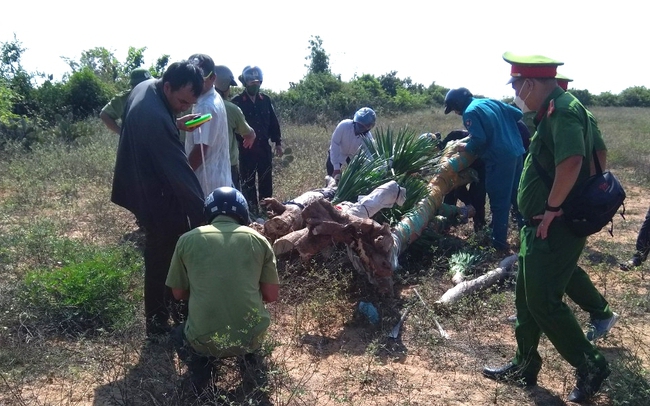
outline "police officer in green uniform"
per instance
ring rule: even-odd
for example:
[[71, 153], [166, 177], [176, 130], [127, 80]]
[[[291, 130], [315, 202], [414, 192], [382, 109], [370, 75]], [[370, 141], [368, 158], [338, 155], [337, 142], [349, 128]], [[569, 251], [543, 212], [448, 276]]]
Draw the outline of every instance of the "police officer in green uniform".
[[121, 131], [121, 127], [117, 122], [117, 120], [122, 118], [126, 103], [131, 91], [135, 86], [144, 81], [152, 78], [150, 72], [144, 68], [137, 68], [130, 72], [130, 85], [131, 89], [121, 93], [112, 98], [102, 109], [99, 116], [100, 118], [109, 129], [119, 135]]
[[[574, 402], [583, 402], [597, 393], [610, 372], [607, 361], [596, 347], [588, 341], [573, 313], [562, 299], [569, 290], [576, 297], [596, 297], [600, 295], [588, 276], [577, 264], [587, 238], [574, 236], [561, 220], [562, 204], [576, 186], [588, 178], [593, 168], [592, 155], [594, 144], [594, 126], [588, 112], [576, 98], [559, 87], [555, 78], [558, 66], [564, 63], [541, 56], [518, 56], [507, 52], [502, 56], [511, 66], [511, 82], [516, 95], [515, 102], [525, 111], [536, 111], [535, 122], [536, 132], [532, 139], [518, 190], [519, 210], [527, 221], [520, 233], [521, 242], [515, 301], [518, 316], [515, 332], [518, 347], [514, 359], [506, 365], [496, 368], [484, 368], [483, 373], [486, 377], [499, 381], [515, 381], [527, 386], [535, 385], [543, 362], [537, 349], [541, 333], [545, 334], [563, 358], [576, 368], [576, 383], [567, 400]], [[554, 181], [550, 190], [536, 170], [534, 158]]]
[[[580, 292], [574, 292], [567, 289], [567, 295], [583, 310], [590, 314], [590, 325], [587, 333], [587, 337], [590, 341], [594, 341], [602, 337], [608, 333], [617, 321], [619, 317], [617, 313], [612, 312], [607, 302], [602, 295], [585, 296]], [[587, 111], [590, 119], [594, 137], [593, 141], [602, 169], [606, 170], [606, 147], [595, 118], [591, 112]], [[536, 111], [527, 111], [523, 116], [523, 120], [529, 130], [531, 135], [536, 132], [534, 121], [536, 115]], [[569, 83], [574, 80], [560, 73], [557, 73], [555, 78], [559, 87], [566, 91]], [[509, 321], [516, 321], [516, 315], [508, 318]]]

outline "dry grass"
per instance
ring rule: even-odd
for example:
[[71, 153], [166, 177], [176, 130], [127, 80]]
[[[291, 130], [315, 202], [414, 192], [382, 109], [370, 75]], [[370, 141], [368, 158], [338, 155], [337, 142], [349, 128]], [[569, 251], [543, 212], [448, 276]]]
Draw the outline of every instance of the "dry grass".
[[[433, 235], [413, 246], [400, 258], [402, 268], [396, 275], [396, 298], [379, 298], [365, 278], [354, 271], [340, 246], [304, 264], [292, 257], [280, 257], [281, 301], [270, 306], [273, 320], [266, 346], [269, 354], [270, 400], [277, 405], [515, 405], [561, 405], [574, 384], [571, 368], [544, 338], [540, 346], [544, 364], [538, 387], [526, 390], [485, 380], [479, 373], [483, 365], [506, 363], [515, 350], [513, 326], [504, 319], [514, 312], [514, 295], [511, 281], [465, 299], [446, 312], [431, 306], [452, 284], [446, 270], [448, 256], [460, 249], [475, 248], [486, 241], [484, 234], [474, 234], [470, 225], [459, 226], [446, 235]], [[116, 139], [109, 131], [100, 130], [83, 145], [72, 149], [58, 145], [42, 146], [27, 154], [11, 151], [1, 157], [0, 205], [0, 405], [164, 405], [195, 404], [184, 385], [183, 368], [168, 344], [145, 345], [142, 311], [138, 308], [132, 324], [118, 331], [102, 332], [92, 336], [57, 336], [33, 321], [15, 296], [26, 269], [55, 267], [62, 258], [74, 257], [76, 246], [120, 247], [124, 236], [135, 228], [131, 214], [108, 202]], [[580, 262], [622, 318], [609, 337], [599, 343], [614, 370], [602, 393], [593, 400], [594, 405], [644, 405], [650, 392], [647, 370], [650, 366], [648, 315], [650, 300], [647, 264], [633, 272], [621, 272], [616, 264], [631, 255], [636, 234], [650, 202], [647, 185], [650, 120], [648, 109], [594, 109], [610, 149], [611, 165], [628, 188], [626, 220], [616, 220], [614, 238], [603, 232], [591, 238]], [[326, 150], [335, 122], [326, 127], [283, 125], [285, 146], [293, 148], [294, 162], [274, 172], [275, 194], [281, 201], [323, 184]], [[461, 126], [458, 116], [445, 116], [439, 110], [379, 119], [378, 126], [397, 128], [407, 125], [417, 133], [438, 131], [444, 134]], [[233, 362], [225, 362], [213, 404], [254, 404], [250, 393], [242, 392]], [[374, 303], [382, 319], [378, 325], [372, 325], [355, 310], [360, 300]], [[412, 307], [398, 340], [386, 337], [407, 305]], [[494, 267], [499, 259], [493, 254], [475, 271], [479, 273]], [[440, 337], [432, 318], [436, 317], [451, 337], [448, 341]], [[418, 302], [412, 289], [416, 288], [428, 306]], [[585, 324], [589, 316], [576, 308], [579, 319]], [[518, 239], [514, 230], [509, 237], [516, 248]]]

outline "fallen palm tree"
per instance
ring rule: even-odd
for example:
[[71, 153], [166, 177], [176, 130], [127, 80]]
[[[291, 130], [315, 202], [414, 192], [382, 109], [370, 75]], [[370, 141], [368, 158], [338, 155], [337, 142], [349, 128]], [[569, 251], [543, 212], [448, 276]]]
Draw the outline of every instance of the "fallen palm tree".
[[[258, 229], [274, 243], [274, 251], [279, 255], [296, 249], [303, 259], [308, 259], [331, 244], [345, 243], [355, 268], [367, 275], [370, 281], [378, 286], [381, 292], [391, 293], [393, 273], [397, 267], [396, 257], [405, 249], [407, 244], [417, 239], [428, 223], [442, 208], [450, 216], [459, 215], [459, 208], [442, 204], [443, 196], [454, 188], [463, 185], [476, 178], [472, 170], [465, 170], [473, 160], [470, 155], [457, 153], [451, 146], [442, 152], [437, 149], [436, 142], [403, 129], [395, 133], [391, 131], [379, 132], [373, 142], [367, 142], [343, 172], [330, 203], [327, 198], [333, 188], [308, 192], [289, 202], [281, 203], [273, 199], [265, 199], [262, 203], [270, 214], [270, 220]], [[423, 177], [424, 173], [434, 174], [430, 181]], [[398, 228], [391, 230], [390, 225], [396, 223]], [[400, 200], [404, 203], [400, 206], [393, 205]], [[408, 233], [406, 229], [415, 233], [415, 238]], [[405, 188], [406, 196], [400, 195]]]

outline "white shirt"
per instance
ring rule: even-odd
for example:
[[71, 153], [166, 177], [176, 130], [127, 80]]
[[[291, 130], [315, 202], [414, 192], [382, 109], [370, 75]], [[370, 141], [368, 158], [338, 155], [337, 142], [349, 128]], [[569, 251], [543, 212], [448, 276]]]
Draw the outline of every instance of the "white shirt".
[[212, 114], [212, 119], [186, 135], [185, 146], [186, 154], [189, 155], [195, 145], [202, 144], [208, 146], [202, 159], [204, 163], [194, 170], [206, 197], [216, 188], [224, 186], [232, 186], [231, 167], [229, 151], [229, 139], [227, 115], [224, 103], [221, 97], [213, 88], [212, 89], [199, 97], [191, 112], [202, 115], [208, 113]]
[[333, 133], [329, 150], [331, 163], [333, 164], [334, 170], [340, 170], [342, 165], [346, 162], [347, 158], [351, 158], [356, 154], [360, 147], [364, 145], [363, 137], [370, 139], [368, 140], [373, 140], [373, 135], [369, 132], [365, 135], [356, 135], [354, 131], [354, 124], [352, 119], [345, 119], [339, 123]]

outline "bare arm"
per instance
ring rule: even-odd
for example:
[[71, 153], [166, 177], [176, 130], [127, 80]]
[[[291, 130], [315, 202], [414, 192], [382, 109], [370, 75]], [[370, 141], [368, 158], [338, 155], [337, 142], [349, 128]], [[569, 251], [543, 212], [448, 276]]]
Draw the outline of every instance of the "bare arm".
[[190, 291], [188, 290], [173, 288], [171, 288], [172, 293], [174, 298], [177, 300], [188, 300], [190, 295]]
[[[582, 155], [575, 155], [567, 158], [561, 162], [556, 166], [555, 177], [547, 202], [548, 206], [559, 207], [564, 201], [572, 189], [576, 182], [582, 165], [583, 159]], [[548, 229], [554, 218], [563, 214], [562, 210], [553, 212], [546, 210], [543, 215], [535, 216], [535, 218], [541, 218], [542, 222], [537, 229], [537, 236], [543, 239], [547, 238]]]
[[207, 152], [208, 146], [203, 144], [195, 144], [188, 157], [188, 160], [193, 170], [196, 171], [201, 165], [203, 161], [203, 157], [205, 156]]
[[267, 303], [271, 302], [275, 302], [278, 298], [279, 294], [279, 284], [260, 283], [260, 288], [262, 295], [263, 301]]
[[[605, 171], [607, 167], [607, 150], [598, 150], [600, 151], [596, 151], [597, 156], [602, 170]], [[594, 175], [595, 173], [595, 164], [592, 162], [590, 170], [590, 175]]]
[[109, 116], [106, 112], [102, 111], [100, 114], [100, 118], [106, 126], [108, 128], [117, 134], [120, 135], [121, 131], [121, 128], [114, 119]]

